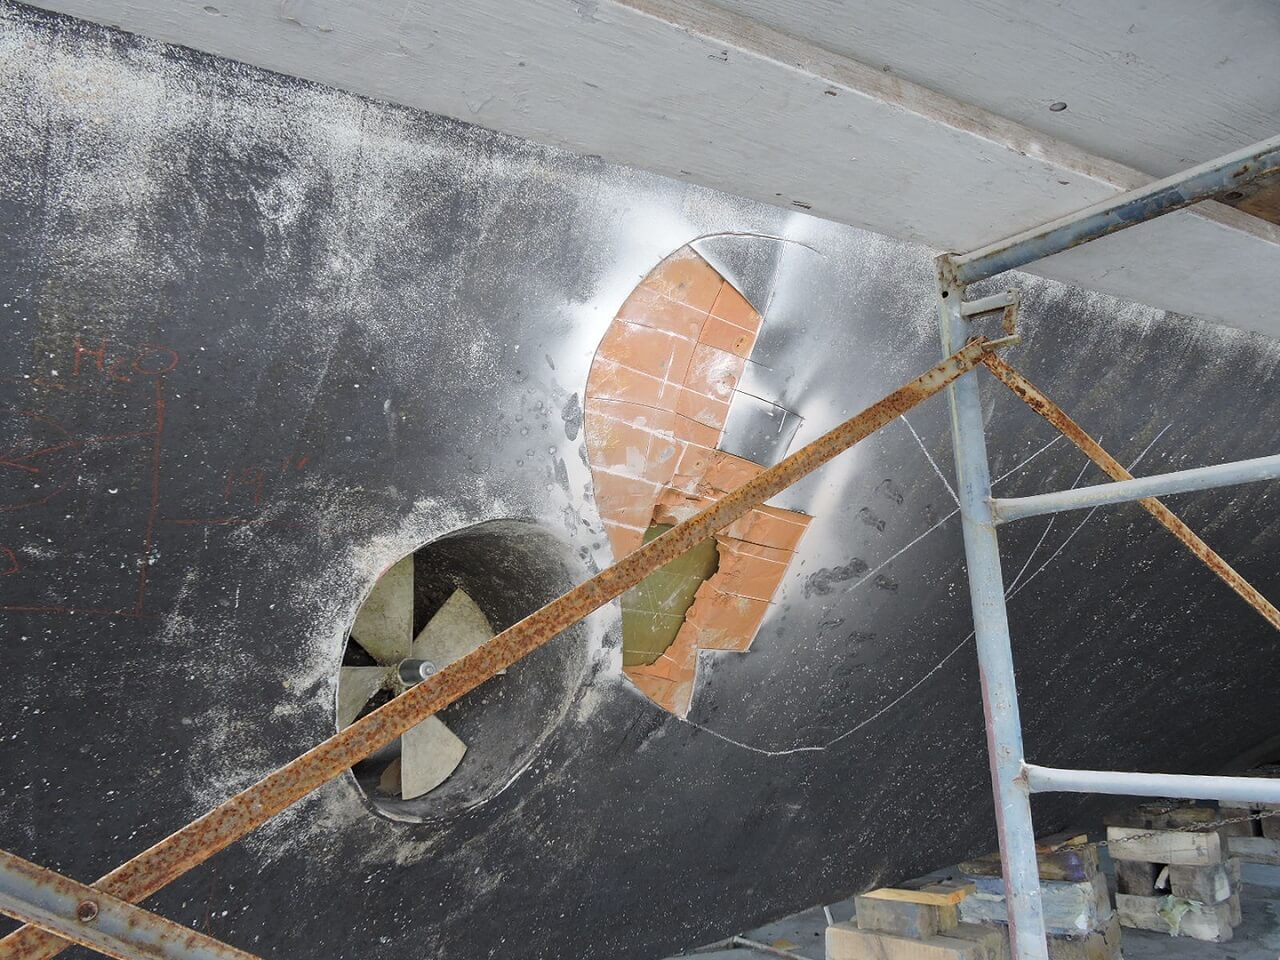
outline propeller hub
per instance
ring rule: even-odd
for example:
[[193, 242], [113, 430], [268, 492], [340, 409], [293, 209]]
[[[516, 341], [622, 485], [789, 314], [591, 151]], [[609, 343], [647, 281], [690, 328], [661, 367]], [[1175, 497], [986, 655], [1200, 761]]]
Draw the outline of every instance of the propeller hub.
[[406, 687], [415, 685], [436, 673], [438, 669], [435, 663], [429, 660], [409, 658], [401, 661], [398, 667], [398, 675], [400, 680]]

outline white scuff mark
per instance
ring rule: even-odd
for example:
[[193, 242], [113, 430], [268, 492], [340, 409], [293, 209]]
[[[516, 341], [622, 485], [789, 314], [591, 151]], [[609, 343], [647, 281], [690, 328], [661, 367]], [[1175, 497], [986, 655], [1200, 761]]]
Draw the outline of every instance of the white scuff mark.
[[[960, 512], [958, 507], [946, 515], [886, 559], [867, 571], [862, 577], [851, 584], [846, 589], [851, 591], [871, 580], [899, 557], [946, 523]], [[995, 481], [993, 485], [1018, 471], [1033, 460], [1056, 442], [1057, 437], [1016, 465]], [[912, 430], [914, 436], [916, 431]]]
[[[753, 753], [768, 757], [780, 757], [809, 752], [822, 752], [857, 733], [896, 707], [934, 675], [975, 637], [972, 630], [967, 636], [907, 689], [853, 727], [820, 745], [811, 745], [782, 749], [761, 748], [735, 739], [703, 725], [687, 720], [682, 721], [725, 742]], [[1046, 570], [1055, 558], [1059, 555], [1099, 508], [1093, 507], [1048, 559], [1018, 587], [1006, 593], [1006, 599], [1010, 598]], [[893, 559], [922, 540], [960, 512], [956, 509], [935, 524], [849, 588], [853, 589], [866, 582]], [[1127, 467], [1131, 471], [1139, 464], [1173, 424], [1169, 422]], [[1020, 469], [1053, 444], [1052, 440], [1001, 477], [1006, 477]], [[1081, 479], [1088, 468], [1087, 463], [1073, 486]]]
[[959, 502], [957, 494], [936, 462], [927, 449], [925, 445], [905, 414], [899, 417], [913, 437], [935, 473], [944, 485], [954, 503], [958, 506]]
[[[1060, 514], [1054, 513], [1049, 518], [1039, 539], [1032, 549], [1023, 565], [1004, 591], [1006, 600], [1013, 595], [1016, 588], [1053, 528], [1056, 520]], [[1090, 464], [1086, 463], [1081, 469], [1071, 484], [1070, 489], [1075, 489], [1089, 469]]]
[[1059, 433], [1028, 457], [992, 481], [992, 486], [999, 483], [1018, 472], [1039, 456], [1054, 446], [1063, 439], [1063, 435]]
[[[1016, 588], [1005, 595], [1009, 600], [1019, 592], [1046, 569], [1061, 553], [1069, 543], [1101, 507], [1093, 507], [1067, 537], [1063, 542], [1046, 560], [1041, 566]], [[1127, 467], [1130, 472], [1144, 459], [1147, 454], [1173, 425], [1172, 421], [1164, 427]]]
[[724, 741], [754, 753], [769, 757], [778, 757], [809, 752], [822, 752], [862, 730], [898, 705], [934, 675], [975, 636], [972, 631], [924, 675], [894, 699], [850, 729], [823, 744], [776, 750], [761, 748], [736, 740], [709, 728], [689, 721], [685, 722]]
[[[1033, 547], [1024, 563], [1007, 587], [1004, 593], [1006, 600], [1010, 597], [1038, 553], [1053, 528], [1057, 514], [1053, 514], [1049, 518], [1039, 539]], [[1072, 489], [1079, 482], [1079, 478], [1072, 485]], [[1083, 469], [1080, 476], [1083, 476]]]
[[720, 231], [711, 233], [704, 233], [687, 242], [689, 246], [694, 247], [700, 242], [706, 240], [726, 237], [731, 238], [746, 238], [767, 240], [796, 245], [816, 254], [820, 257], [825, 259], [827, 255], [823, 250], [816, 246], [794, 238], [771, 233], [748, 231]]

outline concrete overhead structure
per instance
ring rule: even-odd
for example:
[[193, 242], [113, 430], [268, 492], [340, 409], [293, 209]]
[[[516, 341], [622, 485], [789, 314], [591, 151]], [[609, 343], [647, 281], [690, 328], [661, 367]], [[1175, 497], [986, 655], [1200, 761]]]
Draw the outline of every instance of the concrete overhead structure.
[[[1280, 10], [1266, 0], [1242, 0], [1225, 10], [1186, 0], [1140, 9], [1099, 0], [1074, 3], [952, 2], [701, 0], [484, 0], [466, 4], [321, 0], [174, 2], [167, 0], [41, 0], [38, 5], [231, 58], [816, 215], [941, 249], [967, 250], [1274, 134], [1280, 90], [1262, 81], [1280, 71]], [[1040, 263], [1035, 273], [1270, 336], [1280, 334], [1280, 322], [1270, 307], [1280, 294], [1280, 227], [1213, 202]]]

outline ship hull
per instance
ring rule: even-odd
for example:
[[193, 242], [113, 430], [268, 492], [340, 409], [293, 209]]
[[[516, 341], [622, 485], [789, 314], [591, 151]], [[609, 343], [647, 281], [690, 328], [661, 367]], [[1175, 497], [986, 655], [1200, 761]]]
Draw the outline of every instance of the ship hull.
[[[355, 611], [380, 573], [421, 547], [425, 603], [461, 585], [501, 628], [614, 560], [595, 496], [583, 416], [587, 378], [600, 341], [633, 288], [672, 252], [690, 244], [764, 317], [755, 382], [800, 419], [797, 446], [921, 372], [938, 358], [930, 250], [14, 6], [1, 6], [0, 30], [11, 65], [0, 80], [7, 140], [0, 148], [0, 290], [7, 344], [0, 387], [9, 435], [2, 537], [1, 847], [89, 881], [334, 732], [336, 676]], [[702, 651], [687, 717], [678, 717], [639, 691], [623, 669], [620, 614], [610, 605], [530, 659], [445, 711], [450, 727], [476, 738], [454, 790], [389, 812], [344, 776], [152, 899], [155, 910], [266, 956], [652, 958], [992, 848], [994, 821], [944, 398], [935, 398], [774, 501], [812, 519], [747, 652]], [[1130, 506], [1018, 522], [1001, 533], [1028, 754], [1044, 764], [1210, 773], [1280, 730], [1274, 631], [1138, 508]], [[1138, 474], [1276, 452], [1275, 342], [1022, 275], [1025, 343], [1008, 357]], [[1007, 497], [1103, 480], [1078, 452], [983, 373], [993, 477]], [[1197, 493], [1174, 506], [1265, 595], [1280, 596], [1280, 526], [1265, 488]], [[1083, 799], [1047, 798], [1035, 810], [1046, 832], [1088, 819]]]

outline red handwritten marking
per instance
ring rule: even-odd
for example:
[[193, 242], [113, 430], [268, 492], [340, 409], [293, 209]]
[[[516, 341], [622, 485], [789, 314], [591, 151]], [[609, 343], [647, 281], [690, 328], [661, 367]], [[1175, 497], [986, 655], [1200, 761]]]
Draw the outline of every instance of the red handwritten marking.
[[26, 460], [31, 460], [43, 456], [80, 446], [87, 441], [72, 440], [38, 449], [29, 453], [24, 454], [17, 459]]
[[284, 458], [281, 462], [279, 473], [284, 474], [291, 469], [298, 471], [302, 471], [310, 460], [309, 454], [295, 458], [291, 455]]
[[54, 389], [69, 392], [71, 388], [65, 383], [58, 381], [52, 381], [38, 376], [32, 378], [29, 382], [33, 385], [49, 389]]
[[[257, 466], [250, 466], [241, 468], [234, 468], [226, 473], [222, 489], [224, 501], [232, 501], [240, 488], [247, 488], [254, 507], [260, 507], [267, 491], [268, 482], [273, 478], [264, 468]], [[309, 454], [295, 458], [291, 455], [284, 458], [280, 463], [278, 475], [286, 475], [290, 470], [301, 471], [309, 461]]]
[[249, 486], [252, 493], [252, 501], [255, 506], [260, 505], [264, 490], [265, 476], [262, 470], [256, 467], [247, 467], [238, 471], [234, 470], [227, 473], [223, 491], [225, 501], [231, 500], [237, 486]]
[[0, 458], [0, 466], [10, 467], [16, 469], [28, 472], [34, 474], [39, 474], [44, 472], [38, 468], [30, 466], [22, 463], [9, 460], [4, 458]]
[[124, 371], [130, 368], [129, 359], [126, 357], [118, 357], [112, 361], [107, 373], [109, 378], [114, 381], [125, 383], [133, 383], [132, 378], [127, 375]]
[[82, 357], [91, 355], [95, 360], [96, 369], [100, 372], [104, 371], [107, 345], [107, 340], [103, 337], [97, 350], [90, 350], [83, 345], [77, 336], [74, 344], [75, 349], [72, 375], [77, 378], [80, 374]]
[[54, 497], [66, 489], [67, 484], [62, 484], [43, 496], [15, 504], [0, 506], [0, 513], [41, 506], [45, 505]]
[[[115, 381], [133, 383], [127, 371], [154, 378], [155, 417], [153, 430], [100, 436], [79, 440], [71, 439], [1, 461], [0, 465], [40, 473], [40, 469], [19, 463], [68, 449], [131, 439], [152, 438], [150, 457], [150, 503], [144, 537], [136, 600], [131, 610], [117, 610], [47, 605], [0, 605], [3, 611], [65, 615], [117, 617], [135, 619], [143, 617], [151, 558], [160, 503], [160, 468], [166, 412], [164, 389], [164, 374], [176, 368], [180, 357], [174, 349], [156, 344], [145, 344], [133, 354], [116, 357], [108, 364], [109, 340], [103, 338], [95, 350], [75, 338], [72, 376], [79, 378], [87, 357], [91, 359], [93, 368]], [[0, 569], [0, 577], [19, 570], [17, 558], [11, 549], [0, 546], [0, 565], [9, 560], [9, 569]], [[53, 419], [31, 411], [15, 411], [24, 416], [47, 423], [70, 439], [70, 433]], [[40, 498], [21, 504], [0, 507], [0, 512], [43, 504], [65, 488], [61, 487]]]
[[[144, 344], [140, 349], [132, 364], [133, 368], [137, 373], [150, 376], [162, 375], [175, 369], [179, 361], [179, 354], [171, 348], [155, 344]], [[148, 355], [161, 357], [161, 363], [149, 366], [142, 362]]]
[[92, 437], [79, 440], [73, 440], [52, 446], [43, 448], [24, 455], [17, 459], [28, 460], [69, 449], [85, 446], [133, 439], [150, 438], [154, 436], [154, 430], [149, 430], [129, 433]]
[[155, 422], [151, 458], [151, 491], [150, 504], [144, 538], [143, 551], [135, 613], [140, 617], [143, 611], [156, 524], [159, 516], [160, 490], [160, 468], [166, 410], [166, 402], [164, 394], [164, 378], [162, 374], [154, 380]]
[[20, 386], [25, 388], [36, 387], [61, 390], [65, 392], [84, 393], [83, 381], [77, 381], [70, 378], [54, 380], [49, 379], [37, 374], [20, 377], [0, 377], [0, 383]]
[[65, 436], [70, 436], [69, 431], [60, 423], [56, 420], [46, 415], [31, 410], [8, 408], [0, 408], [0, 411], [9, 413], [42, 423], [54, 429]]
[[[25, 501], [0, 506], [0, 513], [44, 505], [67, 487], [65, 482], [40, 496]], [[44, 424], [59, 432], [65, 436], [69, 436], [68, 430], [52, 418], [34, 411], [0, 408], [0, 411], [40, 423]], [[0, 458], [1, 465], [39, 474], [44, 472], [36, 467], [25, 465], [21, 462], [29, 458], [30, 454], [20, 454], [15, 450], [11, 450], [4, 458]]]
[[128, 370], [143, 376], [161, 376], [177, 367], [180, 357], [177, 351], [167, 346], [151, 343], [144, 344], [135, 351], [117, 355], [109, 363], [107, 357], [109, 342], [105, 337], [96, 349], [89, 349], [76, 337], [74, 351], [72, 377], [80, 377], [83, 357], [91, 357], [98, 372], [106, 374], [110, 380], [131, 384], [134, 380], [128, 374]]

